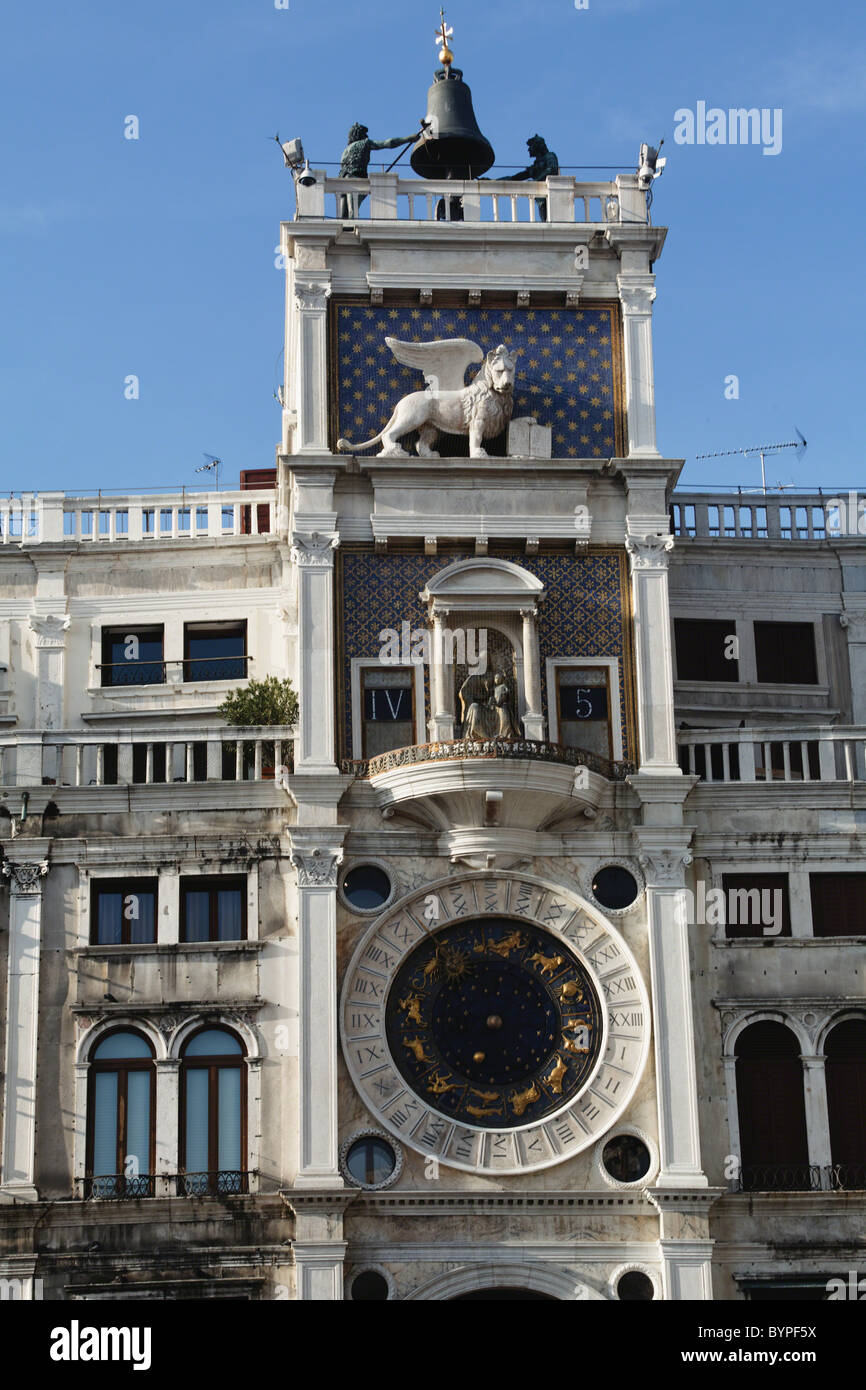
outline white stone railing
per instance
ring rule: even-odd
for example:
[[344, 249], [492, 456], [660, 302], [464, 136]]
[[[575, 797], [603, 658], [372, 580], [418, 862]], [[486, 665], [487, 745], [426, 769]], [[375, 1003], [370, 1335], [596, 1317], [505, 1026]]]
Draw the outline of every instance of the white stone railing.
[[646, 196], [638, 189], [636, 175], [621, 175], [611, 182], [580, 182], [571, 176], [559, 175], [543, 181], [402, 179], [397, 173], [372, 174], [363, 180], [329, 177], [323, 170], [313, 170], [316, 182], [307, 188], [296, 182], [296, 219], [335, 218], [346, 220], [399, 220], [432, 222], [451, 219], [451, 199], [460, 199], [461, 222], [533, 223], [542, 221], [536, 200], [545, 200], [548, 223], [647, 223]]
[[703, 539], [794, 540], [819, 540], [856, 534], [856, 527], [851, 528], [848, 518], [850, 507], [847, 493], [771, 493], [734, 491], [726, 492], [693, 493], [676, 490], [671, 501], [671, 530], [676, 537]]
[[148, 495], [118, 495], [68, 496], [58, 492], [23, 494], [0, 499], [0, 544], [31, 544], [47, 541], [102, 542], [111, 543], [271, 534], [276, 528], [276, 492], [272, 489], [195, 493], [179, 492]]
[[682, 770], [710, 782], [859, 782], [866, 781], [866, 727], [854, 726], [777, 725], [748, 728], [679, 730], [677, 737]]
[[73, 787], [280, 780], [294, 765], [295, 728], [287, 726], [234, 728], [223, 725], [199, 725], [166, 729], [95, 731], [80, 730], [48, 731], [16, 730], [0, 734], [0, 788]]

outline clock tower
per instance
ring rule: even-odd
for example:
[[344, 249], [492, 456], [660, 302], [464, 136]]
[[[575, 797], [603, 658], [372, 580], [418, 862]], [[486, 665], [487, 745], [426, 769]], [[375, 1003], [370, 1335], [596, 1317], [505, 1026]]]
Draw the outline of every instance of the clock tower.
[[682, 805], [697, 780], [681, 771], [675, 745], [668, 595], [669, 497], [681, 465], [656, 447], [651, 316], [665, 229], [651, 225], [643, 180], [633, 173], [590, 184], [564, 173], [541, 135], [530, 135], [535, 162], [517, 178], [481, 177], [494, 158], [444, 26], [425, 124], [412, 141], [412, 175], [370, 168], [370, 133], [354, 125], [339, 177], [296, 165], [296, 215], [281, 228], [286, 270], [286, 364], [278, 488], [291, 543], [300, 719], [289, 832], [297, 881], [297, 1150], [291, 1190], [299, 1298], [711, 1298], [709, 1214], [715, 1198], [701, 1163], [689, 946], [681, 892], [692, 853]]

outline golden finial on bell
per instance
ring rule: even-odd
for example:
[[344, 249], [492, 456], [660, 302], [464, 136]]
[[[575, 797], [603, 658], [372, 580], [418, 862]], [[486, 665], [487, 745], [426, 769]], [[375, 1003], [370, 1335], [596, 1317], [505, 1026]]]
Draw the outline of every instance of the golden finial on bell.
[[440, 9], [441, 21], [440, 29], [436, 33], [434, 41], [441, 46], [438, 56], [441, 63], [448, 68], [452, 62], [454, 55], [449, 46], [449, 41], [453, 35], [453, 27], [446, 24], [444, 16], [444, 9]]

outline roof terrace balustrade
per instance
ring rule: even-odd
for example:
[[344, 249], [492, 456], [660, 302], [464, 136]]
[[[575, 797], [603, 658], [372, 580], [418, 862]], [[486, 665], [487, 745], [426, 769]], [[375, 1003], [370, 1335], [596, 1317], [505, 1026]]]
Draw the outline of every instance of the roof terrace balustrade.
[[194, 727], [179, 724], [161, 731], [38, 731], [16, 730], [0, 734], [0, 788], [70, 787], [80, 788], [126, 785], [263, 782], [278, 780], [293, 770], [295, 729], [289, 726], [234, 727], [205, 725]]
[[727, 783], [861, 783], [866, 781], [866, 726], [819, 726], [802, 724], [721, 729], [717, 728], [679, 730], [677, 734], [680, 766], [685, 773], [698, 776], [706, 782]]
[[[366, 222], [387, 221], [422, 222], [458, 221], [466, 223], [525, 224], [647, 224], [646, 196], [638, 189], [636, 175], [620, 175], [613, 181], [580, 181], [570, 175], [557, 175], [540, 182], [502, 179], [463, 180], [402, 178], [396, 173], [373, 173], [367, 178], [348, 179], [328, 176], [324, 170], [312, 170], [315, 182], [308, 187], [296, 182], [297, 209], [294, 220], [331, 219]], [[546, 215], [543, 219], [539, 204], [543, 205]]]
[[276, 493], [274, 489], [243, 490], [197, 493], [180, 489], [173, 493], [117, 495], [66, 495], [60, 492], [25, 493], [0, 499], [0, 546], [71, 542], [86, 545], [213, 539], [247, 536], [272, 535], [276, 530]]
[[757, 489], [732, 488], [726, 491], [699, 491], [677, 490], [672, 496], [670, 510], [671, 531], [676, 538], [686, 540], [721, 540], [779, 542], [858, 540], [866, 544], [866, 499], [846, 490], [830, 491], [765, 493]]

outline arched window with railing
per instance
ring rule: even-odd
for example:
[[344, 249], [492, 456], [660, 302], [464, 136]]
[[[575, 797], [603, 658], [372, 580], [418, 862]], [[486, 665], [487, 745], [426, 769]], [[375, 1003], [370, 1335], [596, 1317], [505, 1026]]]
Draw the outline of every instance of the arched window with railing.
[[246, 1060], [244, 1047], [236, 1034], [227, 1028], [205, 1026], [190, 1037], [182, 1049], [181, 1066], [178, 1191], [183, 1195], [222, 1195], [248, 1191], [248, 1173], [246, 1169]]
[[747, 1191], [774, 1190], [806, 1190], [820, 1186], [820, 1173], [810, 1167], [800, 1043], [788, 1027], [779, 1022], [763, 1020], [746, 1027], [736, 1040], [736, 1080], [740, 1141], [740, 1186]]
[[127, 1029], [117, 1029], [101, 1037], [91, 1050], [88, 1080], [86, 1187], [88, 1195], [97, 1198], [134, 1198], [153, 1196], [155, 1127], [155, 1074], [153, 1047], [141, 1033]]
[[833, 1186], [847, 1190], [866, 1188], [866, 1019], [849, 1019], [836, 1024], [828, 1034], [825, 1046], [825, 1071], [830, 1145], [832, 1161], [831, 1178]]

